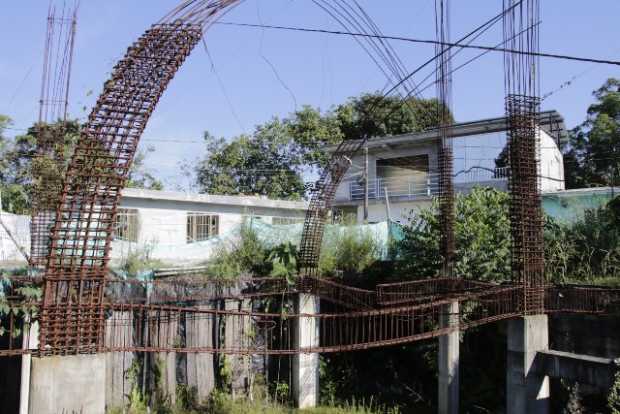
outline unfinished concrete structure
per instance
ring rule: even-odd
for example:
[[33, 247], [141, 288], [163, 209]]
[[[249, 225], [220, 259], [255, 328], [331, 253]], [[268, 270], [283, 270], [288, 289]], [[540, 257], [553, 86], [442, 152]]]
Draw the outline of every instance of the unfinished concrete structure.
[[[513, 195], [511, 214], [514, 242], [513, 283], [504, 285], [458, 279], [450, 270], [452, 197], [444, 196], [442, 214], [444, 271], [438, 278], [376, 286], [375, 290], [364, 290], [315, 277], [325, 221], [337, 187], [350, 163], [350, 158], [365, 142], [343, 142], [316, 184], [306, 219], [299, 260], [301, 275], [294, 283], [281, 279], [249, 280], [244, 288], [231, 293], [221, 281], [213, 281], [213, 291], [196, 292], [205, 280], [175, 280], [169, 289], [138, 303], [108, 294], [106, 290], [115, 285], [152, 290], [158, 281], [108, 280], [107, 267], [119, 200], [140, 137], [162, 93], [202, 35], [202, 31], [237, 1], [186, 1], [145, 33], [131, 48], [115, 68], [83, 132], [67, 172], [52, 234], [43, 282], [44, 296], [36, 305], [40, 311], [39, 348], [35, 351], [10, 346], [0, 354], [14, 356], [34, 353], [49, 360], [66, 359], [68, 367], [75, 367], [65, 386], [80, 389], [93, 368], [99, 370], [92, 385], [98, 391], [103, 369], [101, 354], [131, 352], [170, 357], [179, 353], [243, 355], [299, 355], [296, 378], [307, 383], [307, 391], [298, 391], [300, 403], [311, 402], [317, 385], [312, 382], [317, 359], [309, 359], [309, 366], [301, 362], [304, 354], [352, 351], [448, 336], [445, 354], [444, 383], [448, 389], [456, 377], [453, 333], [487, 323], [519, 318], [524, 327], [512, 350], [519, 354], [516, 383], [530, 389], [530, 362], [534, 352], [544, 350], [544, 341], [524, 341], [526, 333], [537, 329], [526, 320], [537, 321], [547, 312], [604, 312], [620, 297], [620, 291], [546, 286], [541, 278], [540, 199], [537, 185], [536, 138], [537, 102], [534, 95], [508, 96], [506, 117], [511, 124], [511, 188]], [[199, 306], [200, 301], [250, 300], [263, 297], [287, 297], [307, 294], [342, 306], [338, 313], [275, 313], [262, 310]], [[252, 327], [252, 335], [242, 335], [243, 340], [205, 344], [188, 343], [180, 324], [213, 319], [219, 336], [229, 326]], [[106, 341], [105, 329], [125, 330], [130, 322], [136, 326], [131, 344]], [[545, 399], [544, 386], [540, 386], [534, 400], [530, 392], [515, 393], [515, 412], [537, 405], [538, 395]], [[458, 323], [445, 323], [446, 304], [458, 304]], [[46, 374], [31, 368], [31, 384], [40, 384]], [[318, 340], [306, 340], [299, 327], [319, 332]], [[535, 9], [529, 0], [527, 6], [512, 2], [500, 17], [517, 8]], [[454, 411], [456, 397], [452, 388], [446, 410]], [[56, 395], [58, 387], [39, 397], [45, 402]], [[176, 380], [164, 385], [170, 394]]]

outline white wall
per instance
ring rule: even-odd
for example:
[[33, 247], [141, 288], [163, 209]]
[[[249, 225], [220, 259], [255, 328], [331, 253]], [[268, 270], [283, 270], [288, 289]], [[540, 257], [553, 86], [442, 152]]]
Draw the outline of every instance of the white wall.
[[[0, 212], [0, 217], [18, 243], [25, 251], [29, 253], [30, 247], [30, 217], [26, 216], [16, 215], [4, 212]], [[25, 258], [20, 252], [18, 248], [12, 240], [2, 226], [0, 226], [0, 262], [25, 262]]]
[[551, 192], [565, 189], [563, 160], [563, 156], [556, 144], [555, 140], [548, 134], [544, 130], [540, 130], [540, 161], [539, 170], [541, 189], [542, 192]]
[[[138, 232], [138, 243], [115, 240], [112, 246], [112, 259], [117, 260], [127, 256], [131, 251], [148, 249], [151, 258], [158, 259], [170, 264], [190, 265], [206, 261], [218, 247], [221, 238], [225, 238], [241, 225], [246, 218], [253, 217], [258, 218], [270, 224], [273, 217], [279, 217], [301, 219], [305, 218], [305, 209], [299, 209], [264, 207], [259, 206], [249, 207], [230, 205], [220, 205], [205, 203], [162, 200], [131, 198], [126, 197], [121, 200], [120, 208], [137, 210], [139, 227]], [[219, 237], [207, 241], [187, 243], [187, 218], [190, 213], [214, 214], [219, 217]]]

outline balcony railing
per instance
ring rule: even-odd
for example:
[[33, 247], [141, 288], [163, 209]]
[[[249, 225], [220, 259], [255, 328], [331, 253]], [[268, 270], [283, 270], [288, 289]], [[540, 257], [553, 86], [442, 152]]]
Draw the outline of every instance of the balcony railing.
[[[394, 197], [412, 199], [416, 199], [434, 196], [438, 194], [439, 190], [439, 173], [430, 173], [425, 175], [405, 176], [385, 178], [381, 177], [369, 180], [368, 187], [368, 195], [369, 199], [381, 199], [386, 197], [386, 189], [388, 197]], [[495, 169], [473, 169], [460, 172], [455, 175], [454, 180], [454, 184], [457, 191], [459, 190], [459, 185], [469, 186], [476, 183], [487, 184], [495, 182], [502, 182], [506, 180], [508, 176], [508, 168], [497, 168]], [[337, 200], [342, 201], [352, 201], [363, 200], [365, 195], [365, 185], [363, 180], [345, 180], [341, 188], [345, 190], [338, 193]]]

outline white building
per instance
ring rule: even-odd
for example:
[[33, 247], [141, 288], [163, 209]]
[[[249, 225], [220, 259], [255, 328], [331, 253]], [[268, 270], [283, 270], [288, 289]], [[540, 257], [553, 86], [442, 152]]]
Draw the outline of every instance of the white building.
[[[389, 206], [390, 219], [405, 223], [413, 212], [430, 204], [432, 197], [438, 193], [438, 182], [439, 174], [437, 157], [440, 140], [438, 129], [419, 133], [373, 138], [366, 145], [368, 157], [362, 152], [351, 160], [352, 165], [337, 191], [334, 206], [335, 214], [355, 217], [359, 223], [364, 220], [364, 202], [366, 191], [364, 176], [367, 164], [368, 178], [368, 223], [386, 221]], [[452, 129], [454, 153], [454, 183], [456, 192], [466, 192], [476, 185], [490, 186], [507, 190], [507, 168], [495, 168], [494, 159], [505, 145], [507, 125], [505, 117], [472, 122], [455, 124]], [[567, 137], [562, 118], [555, 110], [541, 113], [539, 124], [540, 146], [540, 185], [543, 192], [564, 190], [563, 158], [558, 146]], [[484, 151], [490, 148], [496, 150], [492, 155]], [[329, 151], [336, 150], [334, 145]]]
[[[133, 252], [148, 254], [149, 258], [158, 259], [170, 265], [190, 265], [206, 261], [223, 240], [234, 236], [242, 223], [247, 219], [261, 220], [270, 224], [287, 224], [303, 222], [308, 203], [301, 201], [276, 200], [254, 196], [231, 196], [192, 194], [178, 192], [158, 191], [128, 188], [123, 190], [117, 217], [115, 237], [112, 243], [112, 261], [118, 261]], [[10, 235], [0, 225], [0, 265], [25, 264], [25, 259], [15, 244], [14, 239], [24, 251], [29, 252], [30, 238], [29, 217], [0, 212], [3, 223], [9, 229]]]
[[220, 241], [234, 233], [245, 220], [251, 217], [272, 224], [289, 224], [303, 221], [308, 203], [301, 201], [273, 200], [265, 197], [249, 196], [231, 196], [211, 195], [137, 189], [123, 189], [117, 220], [115, 238], [112, 247], [112, 258], [117, 260], [127, 255], [129, 251], [148, 250], [150, 257], [175, 264], [189, 264], [207, 260]]

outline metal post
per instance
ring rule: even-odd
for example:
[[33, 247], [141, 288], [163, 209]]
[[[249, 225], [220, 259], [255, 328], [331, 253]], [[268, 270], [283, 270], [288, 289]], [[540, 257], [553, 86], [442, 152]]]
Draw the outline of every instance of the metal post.
[[387, 186], [384, 186], [384, 190], [386, 207], [387, 220], [390, 221], [391, 219], [391, 215], [390, 208], [388, 191]]
[[363, 215], [364, 223], [368, 223], [368, 218], [369, 196], [369, 163], [368, 148], [366, 145], [364, 148], [365, 163], [364, 164], [364, 210]]

